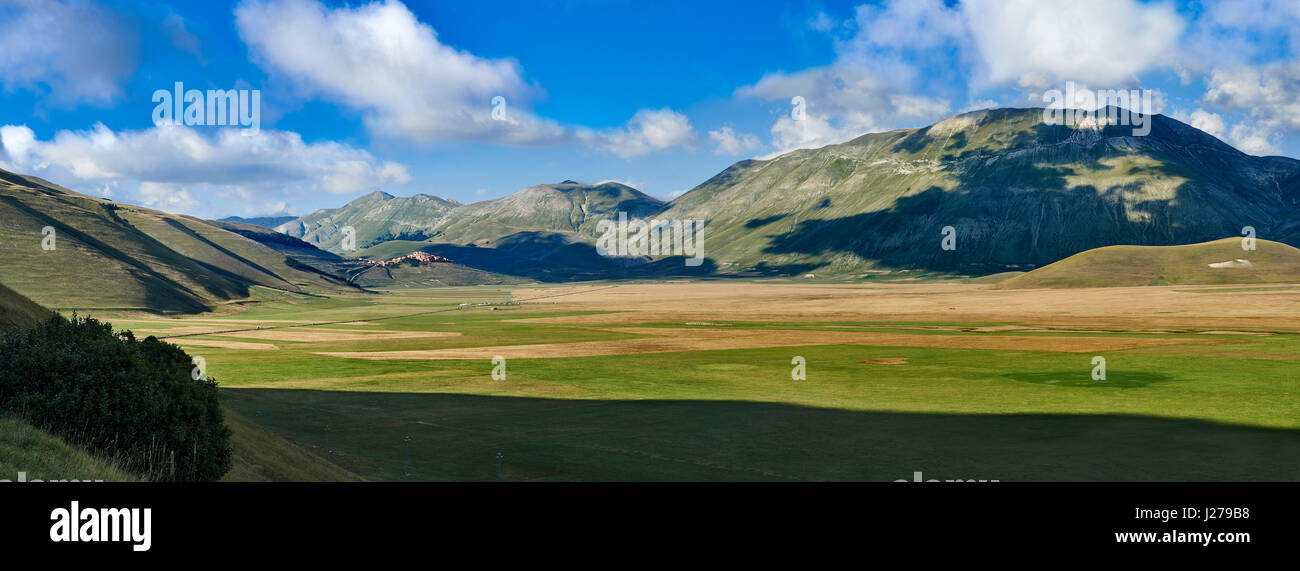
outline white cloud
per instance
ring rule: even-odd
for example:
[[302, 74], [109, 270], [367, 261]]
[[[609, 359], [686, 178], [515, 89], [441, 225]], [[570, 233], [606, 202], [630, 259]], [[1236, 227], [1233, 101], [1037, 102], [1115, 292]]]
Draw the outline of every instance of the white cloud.
[[1238, 124], [1230, 131], [1230, 142], [1238, 149], [1245, 153], [1260, 156], [1277, 155], [1281, 154], [1279, 149], [1274, 145], [1272, 139], [1276, 136], [1268, 130], [1245, 124]]
[[735, 156], [750, 152], [758, 148], [761, 144], [757, 136], [746, 133], [737, 134], [731, 127], [726, 126], [708, 132], [709, 138], [715, 141], [718, 145], [713, 154], [718, 155]]
[[845, 141], [867, 133], [893, 128], [904, 122], [930, 122], [941, 118], [950, 111], [949, 102], [939, 98], [906, 94], [899, 86], [881, 79], [864, 67], [843, 62], [829, 66], [814, 68], [790, 74], [778, 72], [766, 75], [755, 84], [738, 90], [736, 95], [789, 103], [795, 96], [804, 97], [805, 119], [795, 120], [790, 111], [783, 112], [772, 127], [773, 145], [778, 153], [801, 148], [812, 148]]
[[[0, 127], [0, 147], [7, 167], [69, 184], [81, 183], [90, 186], [121, 182], [135, 187], [122, 198], [169, 210], [194, 212], [205, 204], [203, 198], [218, 195], [234, 196], [244, 203], [253, 199], [282, 200], [285, 194], [312, 192], [343, 194], [403, 184], [411, 178], [404, 165], [375, 159], [369, 152], [334, 142], [306, 143], [294, 132], [263, 130], [256, 136], [242, 136], [237, 129], [223, 129], [211, 135], [184, 126], [160, 126], [138, 131], [115, 132], [100, 123], [88, 131], [59, 131], [49, 140], [38, 140], [26, 125]], [[115, 196], [127, 190], [113, 186]]]
[[1218, 114], [1207, 111], [1203, 109], [1195, 109], [1188, 118], [1188, 124], [1207, 133], [1219, 138], [1223, 138], [1226, 133], [1225, 123], [1222, 117]]
[[1039, 0], [966, 0], [960, 8], [982, 68], [977, 79], [993, 84], [1020, 83], [1023, 88], [1041, 90], [1043, 81], [1058, 84], [1067, 80], [1113, 88], [1133, 85], [1137, 73], [1147, 69], [1171, 64], [1166, 55], [1175, 52], [1185, 23], [1170, 4], [1147, 4], [1131, 0], [1096, 0], [1084, 3], [1043, 2]]
[[[236, 25], [242, 39], [248, 44], [256, 60], [266, 69], [287, 75], [309, 93], [318, 94], [363, 112], [367, 126], [374, 134], [407, 138], [418, 141], [485, 140], [514, 144], [552, 143], [565, 140], [570, 134], [562, 126], [528, 113], [526, 104], [537, 90], [523, 79], [521, 67], [513, 60], [481, 58], [440, 42], [435, 29], [419, 21], [405, 5], [394, 0], [332, 9], [312, 0], [245, 0], [236, 9]], [[504, 120], [493, 120], [493, 98], [499, 96], [505, 99]]]
[[1181, 50], [1180, 70], [1187, 78], [1208, 68], [1283, 60], [1300, 51], [1300, 3], [1293, 0], [1206, 0], [1200, 15], [1192, 22]]
[[1259, 66], [1245, 66], [1213, 70], [1207, 81], [1207, 91], [1203, 98], [1206, 104], [1228, 109], [1248, 111], [1253, 119], [1266, 129], [1300, 133], [1300, 100], [1296, 94], [1300, 92], [1300, 61]]
[[101, 105], [111, 103], [121, 96], [123, 82], [135, 69], [137, 53], [136, 33], [110, 10], [93, 2], [65, 2], [53, 0], [8, 0], [0, 3], [3, 16], [0, 20], [0, 82], [6, 90], [27, 89], [41, 93], [43, 98], [59, 106], [69, 106], [83, 102]]
[[578, 133], [579, 138], [591, 145], [608, 151], [625, 158], [637, 157], [678, 145], [690, 144], [695, 138], [695, 132], [688, 118], [681, 113], [666, 109], [641, 109], [630, 119], [625, 127], [600, 131], [583, 130]]

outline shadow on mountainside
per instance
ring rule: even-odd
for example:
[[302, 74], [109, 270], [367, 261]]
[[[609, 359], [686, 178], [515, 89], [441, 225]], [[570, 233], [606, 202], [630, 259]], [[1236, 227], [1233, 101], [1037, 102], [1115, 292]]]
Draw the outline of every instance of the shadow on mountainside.
[[[770, 236], [764, 252], [776, 255], [829, 255], [849, 253], [881, 262], [884, 267], [975, 273], [989, 273], [1046, 265], [1087, 249], [1120, 244], [1163, 245], [1188, 244], [1241, 235], [1243, 226], [1253, 226], [1260, 237], [1295, 243], [1300, 232], [1290, 220], [1300, 202], [1300, 179], [1293, 176], [1274, 185], [1251, 179], [1250, 173], [1226, 168], [1219, 148], [1210, 153], [1204, 148], [1179, 149], [1164, 145], [1147, 145], [1140, 154], [1157, 164], [1130, 168], [1127, 174], [1159, 179], [1177, 177], [1189, 179], [1177, 186], [1171, 199], [1142, 198], [1148, 182], [1139, 179], [1102, 188], [1071, 182], [1071, 178], [1115, 169], [1102, 161], [1135, 154], [1116, 150], [1106, 137], [1119, 137], [1132, 127], [1108, 126], [1099, 133], [1041, 124], [1031, 131], [1022, 131], [995, 154], [971, 149], [952, 159], [950, 172], [958, 184], [950, 191], [935, 187], [901, 198], [887, 209], [831, 219], [802, 220], [791, 232]], [[926, 128], [913, 133], [893, 148], [897, 152], [916, 152], [937, 141]], [[943, 227], [955, 228], [956, 249], [942, 250]], [[1262, 194], [1257, 189], [1268, 185], [1270, 192]], [[1157, 122], [1153, 129], [1171, 127]]]

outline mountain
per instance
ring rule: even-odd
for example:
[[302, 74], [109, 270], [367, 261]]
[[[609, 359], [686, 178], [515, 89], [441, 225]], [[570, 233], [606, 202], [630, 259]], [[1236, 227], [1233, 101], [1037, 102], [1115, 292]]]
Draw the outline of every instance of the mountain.
[[[1050, 125], [1042, 122], [1042, 109], [997, 109], [961, 114], [927, 127], [863, 135], [846, 143], [788, 153], [772, 159], [741, 161], [672, 202], [660, 218], [706, 220], [705, 251], [721, 272], [791, 273], [813, 270], [828, 274], [883, 269], [915, 268], [970, 273], [989, 273], [1041, 266], [1089, 249], [1115, 244], [1164, 245], [1195, 243], [1241, 234], [1244, 226], [1253, 226], [1260, 237], [1300, 245], [1300, 160], [1246, 155], [1205, 133], [1168, 117], [1155, 115], [1149, 136], [1134, 136], [1131, 125]], [[955, 229], [955, 251], [940, 248], [945, 225]]]
[[1244, 251], [1241, 238], [1229, 238], [1200, 244], [1172, 246], [1110, 246], [1086, 251], [999, 283], [996, 288], [1050, 288], [1204, 284], [1300, 283], [1300, 250], [1286, 244], [1256, 239], [1254, 251]]
[[81, 194], [34, 177], [0, 171], [0, 243], [6, 244], [0, 268], [5, 285], [41, 305], [56, 309], [86, 308], [192, 312], [207, 310], [225, 301], [246, 298], [256, 286], [297, 293], [324, 294], [357, 289], [343, 280], [297, 266], [280, 252], [208, 221], [114, 202]]
[[[535, 232], [557, 232], [581, 235], [594, 241], [595, 227], [599, 220], [616, 216], [619, 211], [628, 212], [630, 216], [650, 216], [664, 209], [663, 202], [615, 181], [586, 185], [570, 181], [560, 183], [536, 185], [499, 199], [463, 204], [427, 195], [397, 198], [382, 192], [376, 192], [359, 198], [338, 209], [321, 210], [280, 226], [278, 230], [334, 252], [341, 252], [342, 227], [351, 226], [356, 230], [356, 248], [363, 249], [386, 242], [399, 241], [484, 246], [513, 234]], [[411, 252], [413, 248], [392, 254], [399, 255]]]
[[[391, 257], [419, 250], [445, 256], [477, 268], [542, 279], [695, 273], [778, 275], [816, 271], [821, 275], [853, 275], [871, 271], [912, 269], [971, 274], [1033, 269], [1090, 249], [1117, 244], [1168, 245], [1197, 243], [1241, 234], [1245, 226], [1253, 227], [1259, 237], [1300, 245], [1300, 160], [1246, 155], [1210, 135], [1168, 117], [1154, 114], [1149, 135], [1136, 137], [1133, 126], [1094, 121], [1073, 125], [1046, 124], [1042, 108], [982, 110], [955, 116], [926, 127], [868, 134], [844, 143], [790, 152], [770, 159], [740, 161], [666, 205], [619, 183], [539, 185], [497, 200], [437, 209], [437, 213], [405, 212], [407, 202], [377, 192], [336, 211], [322, 211], [280, 227], [292, 234], [297, 230], [309, 241], [333, 249], [337, 242], [330, 233], [350, 221], [403, 219], [407, 232], [383, 226], [357, 226], [359, 255]], [[664, 261], [598, 259], [593, 247], [595, 223], [622, 210], [631, 217], [705, 221], [703, 271]], [[951, 226], [955, 249], [940, 248], [947, 227]], [[565, 255], [543, 263], [547, 249], [564, 248]]]
[[302, 239], [326, 250], [341, 253], [342, 228], [350, 226], [356, 230], [355, 241], [358, 249], [389, 240], [406, 239], [422, 240], [428, 237], [432, 228], [442, 221], [448, 212], [461, 204], [426, 194], [398, 198], [384, 192], [377, 191], [356, 199], [337, 209], [323, 209], [277, 226], [276, 230], [293, 237]]
[[297, 219], [297, 216], [288, 215], [283, 216], [273, 216], [245, 218], [237, 216], [232, 216], [220, 219], [221, 222], [231, 222], [254, 225], [269, 228], [274, 228], [284, 223]]

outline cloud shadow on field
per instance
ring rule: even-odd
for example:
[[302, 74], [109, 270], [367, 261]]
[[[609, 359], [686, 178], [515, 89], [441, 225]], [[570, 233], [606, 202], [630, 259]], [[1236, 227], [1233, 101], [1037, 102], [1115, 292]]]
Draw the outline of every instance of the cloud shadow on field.
[[894, 481], [922, 471], [926, 478], [1019, 481], [1288, 481], [1300, 480], [1300, 431], [1230, 425], [1198, 420], [1111, 414], [955, 414], [855, 411], [763, 402], [679, 400], [577, 400], [471, 395], [263, 389], [223, 389], [222, 401], [232, 409], [367, 478], [403, 479], [403, 436], [410, 435], [414, 479], [476, 481], [496, 479], [495, 453], [504, 452], [506, 481]]

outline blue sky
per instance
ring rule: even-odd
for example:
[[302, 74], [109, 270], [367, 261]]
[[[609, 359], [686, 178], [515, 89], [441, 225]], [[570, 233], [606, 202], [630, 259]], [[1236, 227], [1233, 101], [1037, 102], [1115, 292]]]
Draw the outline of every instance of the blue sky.
[[[403, 196], [422, 192], [468, 202], [503, 196], [531, 185], [546, 182], [620, 180], [663, 199], [675, 196], [740, 160], [842, 141], [869, 132], [920, 126], [959, 112], [987, 107], [1042, 105], [1041, 94], [1073, 82], [1079, 87], [1153, 90], [1156, 111], [1188, 122], [1251, 154], [1300, 156], [1300, 2], [1267, 0], [1156, 2], [1101, 0], [1089, 3], [1012, 0], [841, 2], [534, 1], [320, 2], [313, 0], [257, 0], [176, 3], [0, 0], [0, 168], [37, 175], [88, 194], [199, 216], [300, 214], [341, 204], [376, 189]], [[237, 126], [154, 125], [154, 92], [178, 83], [189, 89], [243, 89], [260, 91], [260, 131], [245, 136]], [[805, 120], [793, 121], [791, 98], [804, 98]], [[504, 114], [493, 118], [495, 96], [505, 98]]]

